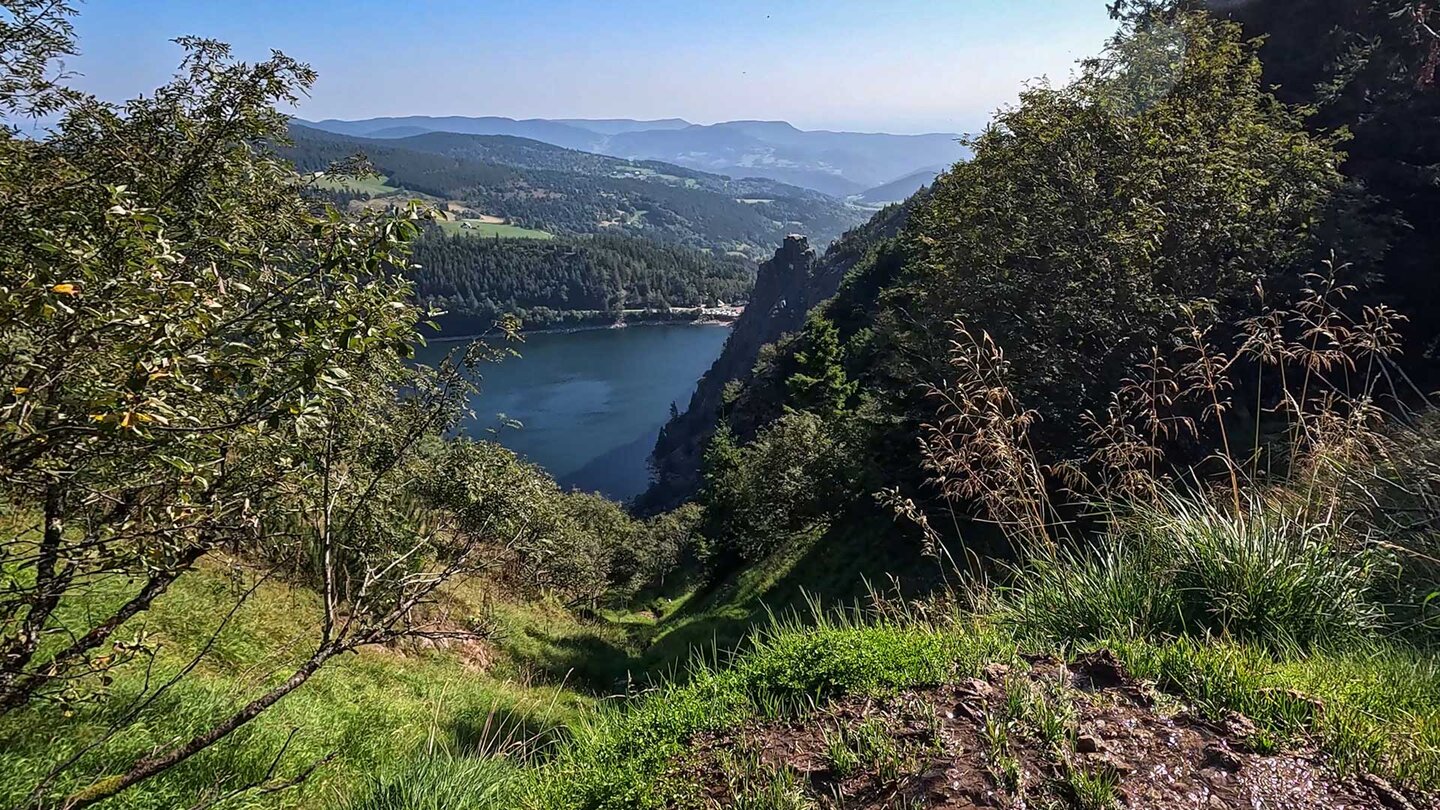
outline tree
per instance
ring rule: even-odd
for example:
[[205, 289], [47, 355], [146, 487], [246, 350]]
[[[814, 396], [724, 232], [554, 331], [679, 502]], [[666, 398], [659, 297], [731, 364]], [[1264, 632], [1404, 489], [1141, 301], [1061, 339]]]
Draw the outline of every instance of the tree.
[[[145, 781], [223, 740], [298, 687], [338, 654], [408, 635], [471, 634], [476, 628], [430, 624], [423, 609], [450, 578], [488, 566], [495, 548], [531, 541], [531, 525], [514, 500], [484, 508], [421, 488], [438, 452], [433, 442], [458, 420], [469, 386], [458, 367], [417, 368], [408, 361], [423, 317], [402, 274], [419, 210], [351, 219], [311, 204], [294, 169], [269, 151], [288, 123], [274, 105], [294, 102], [315, 77], [310, 68], [279, 53], [256, 65], [236, 62], [220, 42], [184, 38], [185, 58], [173, 82], [120, 108], [74, 93], [50, 75], [50, 59], [70, 51], [69, 9], [62, 3], [7, 2], [0, 37], [0, 103], [9, 114], [63, 110], [56, 132], [39, 140], [0, 132], [0, 488], [13, 514], [35, 518], [0, 540], [0, 717], [30, 711], [37, 702], [76, 701], [102, 694], [108, 671], [155, 655], [132, 623], [177, 581], [223, 551], [273, 574], [306, 576], [322, 595], [319, 634], [305, 659], [206, 729], [96, 780], [76, 763], [139, 721], [195, 664], [156, 680], [117, 713], [109, 733], [56, 764], [33, 788], [32, 804], [82, 808]], [[119, 601], [92, 600], [98, 587], [123, 587]]]
[[1440, 219], [1440, 186], [1433, 181], [1440, 169], [1440, 5], [1412, 0], [1298, 0], [1282, 9], [1266, 3], [1240, 4], [1223, 12], [1243, 25], [1247, 36], [1265, 38], [1259, 54], [1264, 63], [1264, 79], [1283, 101], [1315, 110], [1306, 125], [1315, 131], [1348, 131], [1347, 160], [1340, 168], [1350, 182], [1364, 191], [1370, 216], [1392, 221], [1392, 226], [1377, 236], [1383, 260], [1375, 265], [1377, 281], [1371, 288], [1372, 299], [1390, 303], [1411, 319], [1405, 330], [1404, 366], [1428, 390], [1439, 378], [1430, 357], [1440, 335], [1440, 322], [1430, 316], [1440, 304], [1440, 231], [1428, 225]]
[[74, 15], [70, 4], [61, 0], [5, 0], [0, 5], [0, 116], [40, 117], [59, 111], [78, 96], [55, 79], [54, 66], [59, 58], [75, 54], [73, 30], [70, 19]]
[[[911, 201], [898, 237], [874, 246], [820, 311], [844, 339], [834, 347], [818, 314], [797, 337], [764, 351], [726, 418], [751, 443], [713, 456], [702, 495], [709, 531], [762, 554], [796, 527], [885, 487], [934, 493], [916, 433], [943, 407], [955, 383], [956, 324], [968, 327], [980, 343], [1004, 346], [1016, 400], [1048, 417], [1032, 426], [1029, 410], [1012, 411], [981, 395], [996, 423], [1026, 428], [1013, 443], [1039, 448], [1041, 481], [1060, 462], [1084, 452], [1087, 413], [1104, 413], [1110, 397], [1149, 360], [1152, 347], [1178, 356], [1174, 335], [1187, 310], [1213, 312], [1226, 324], [1254, 313], [1258, 284], [1276, 305], [1303, 289], [1302, 278], [1336, 245], [1365, 270], [1376, 256], [1368, 220], [1350, 215], [1357, 203], [1340, 175], [1342, 134], [1309, 132], [1305, 110], [1280, 103], [1263, 80], [1257, 49], [1233, 23], [1178, 12], [1154, 25], [1127, 24], [1100, 57], [1085, 62], [1072, 84], [1034, 86], [971, 142], [975, 157], [942, 174], [927, 193]], [[839, 418], [821, 417], [822, 430], [811, 431], [794, 416], [824, 413], [770, 407], [785, 395], [795, 407], [816, 408], [812, 392], [838, 389], [848, 377], [864, 381], [865, 395]], [[828, 503], [811, 500], [810, 492], [827, 489], [825, 463], [845, 471]], [[1003, 458], [1009, 446], [979, 448]], [[822, 440], [829, 442], [822, 457], [809, 452]], [[883, 216], [865, 230], [883, 234]]]
[[699, 500], [703, 506], [706, 534], [719, 540], [733, 559], [720, 561], [721, 565], [739, 560], [753, 563], [761, 560], [793, 534], [824, 518], [830, 505], [827, 496], [845, 476], [842, 472], [845, 453], [822, 418], [811, 411], [791, 411], [762, 431], [753, 442], [738, 447], [728, 426], [722, 423], [707, 448], [704, 461], [704, 483]]
[[954, 320], [1005, 345], [1019, 399], [1054, 418], [1037, 427], [1041, 442], [1061, 454], [1077, 440], [1081, 414], [1098, 409], [1152, 347], [1165, 344], [1184, 307], [1209, 300], [1227, 322], [1253, 309], [1255, 285], [1262, 283], [1273, 297], [1290, 295], [1329, 244], [1364, 245], [1336, 230], [1335, 222], [1359, 221], [1335, 215], [1341, 192], [1339, 138], [1307, 133], [1302, 112], [1279, 103], [1261, 83], [1261, 62], [1233, 24], [1188, 14], [1169, 26], [1129, 27], [1067, 87], [1033, 87], [974, 140], [975, 157], [940, 178], [908, 224], [909, 260], [898, 286], [883, 295], [882, 340], [893, 348], [883, 358], [910, 385], [943, 379]]
[[814, 311], [808, 318], [801, 336], [802, 347], [795, 355], [796, 368], [786, 380], [790, 403], [796, 408], [811, 410], [823, 416], [832, 416], [844, 410], [856, 390], [856, 383], [847, 379], [843, 364], [843, 352], [836, 326], [819, 311]]
[[713, 434], [705, 445], [701, 463], [702, 485], [698, 500], [706, 506], [704, 518], [707, 534], [714, 537], [727, 536], [734, 517], [733, 507], [739, 500], [739, 477], [742, 460], [735, 436], [728, 423], [722, 418]]

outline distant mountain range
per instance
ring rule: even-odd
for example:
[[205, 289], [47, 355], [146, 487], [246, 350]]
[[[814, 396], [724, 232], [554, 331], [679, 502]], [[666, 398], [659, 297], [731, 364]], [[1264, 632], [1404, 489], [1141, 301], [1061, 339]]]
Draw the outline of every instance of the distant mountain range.
[[969, 156], [956, 134], [939, 133], [911, 135], [800, 130], [783, 121], [733, 121], [701, 126], [679, 119], [643, 120], [621, 119], [514, 119], [502, 117], [407, 116], [351, 120], [296, 121], [303, 125], [343, 135], [379, 139], [407, 138], [435, 132], [522, 137], [574, 150], [630, 159], [655, 160], [737, 178], [752, 177], [767, 178], [841, 197], [865, 195], [892, 183], [907, 185], [912, 174], [931, 172]]
[[919, 170], [892, 181], [870, 189], [854, 197], [855, 202], [867, 205], [881, 205], [904, 201], [920, 189], [931, 184], [945, 167], [936, 167]]
[[[867, 211], [823, 193], [766, 178], [732, 178], [656, 161], [624, 159], [554, 146], [537, 140], [507, 135], [478, 135], [439, 131], [374, 138], [325, 131], [293, 122], [290, 128], [291, 144], [280, 150], [304, 172], [323, 172], [332, 162], [362, 152], [386, 179], [381, 185], [331, 193], [358, 203], [418, 192], [463, 215], [563, 235], [604, 234], [637, 236], [691, 248], [742, 253], [753, 258], [766, 255], [790, 232], [803, 232], [824, 245], [864, 219]], [[409, 125], [395, 124], [391, 132]]]

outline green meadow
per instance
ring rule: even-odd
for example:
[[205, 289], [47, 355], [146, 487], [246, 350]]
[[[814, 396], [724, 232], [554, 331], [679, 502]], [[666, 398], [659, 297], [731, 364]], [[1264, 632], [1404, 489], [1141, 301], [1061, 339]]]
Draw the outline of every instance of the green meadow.
[[376, 175], [363, 178], [341, 178], [335, 179], [324, 177], [316, 178], [315, 185], [320, 188], [335, 191], [346, 191], [374, 196], [381, 196], [402, 191], [399, 187], [388, 185], [388, 177]]
[[[555, 238], [549, 232], [501, 223], [494, 223], [471, 219], [458, 221], [443, 221], [438, 224], [446, 235], [460, 235], [467, 236], [549, 240]], [[467, 224], [471, 227], [463, 227]]]

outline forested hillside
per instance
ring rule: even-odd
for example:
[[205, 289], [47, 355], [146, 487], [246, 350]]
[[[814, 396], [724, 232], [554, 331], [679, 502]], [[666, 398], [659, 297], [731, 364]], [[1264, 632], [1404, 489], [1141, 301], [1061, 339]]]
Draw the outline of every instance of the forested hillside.
[[701, 454], [722, 415], [728, 416], [734, 406], [735, 384], [749, 382], [761, 353], [786, 334], [801, 328], [810, 309], [831, 297], [851, 270], [863, 260], [874, 260], [874, 252], [895, 237], [907, 221], [911, 211], [925, 199], [923, 192], [902, 205], [887, 206], [863, 225], [848, 232], [818, 256], [804, 239], [788, 239], [770, 260], [761, 264], [751, 301], [734, 328], [721, 355], [700, 381], [685, 411], [675, 415], [663, 429], [651, 454], [655, 481], [637, 506], [644, 512], [671, 508], [693, 496], [700, 486]]
[[351, 121], [325, 120], [306, 125], [327, 131], [373, 138], [402, 138], [429, 133], [516, 136], [572, 149], [638, 160], [657, 160], [719, 174], [768, 178], [839, 197], [857, 193], [928, 166], [947, 165], [966, 156], [958, 134], [936, 133], [913, 135], [802, 130], [782, 121], [741, 120], [699, 125], [676, 119], [654, 121], [565, 119], [559, 120], [453, 116], [408, 116]]
[[[312, 192], [336, 204], [359, 208], [400, 203], [417, 193], [444, 208], [442, 227], [426, 228], [416, 245], [413, 276], [421, 299], [447, 311], [441, 322], [448, 333], [478, 334], [506, 313], [520, 317], [527, 328], [573, 323], [614, 321], [626, 309], [655, 310], [659, 318], [670, 308], [745, 303], [754, 281], [753, 263], [746, 258], [794, 228], [826, 233], [855, 221], [859, 213], [826, 196], [762, 179], [734, 180], [653, 162], [635, 162], [569, 150], [521, 138], [434, 133], [390, 140], [352, 139], [292, 124], [288, 127], [293, 144], [280, 150], [304, 172], [317, 172], [360, 151], [385, 180], [338, 184], [327, 181]], [[552, 244], [502, 237], [529, 235], [561, 234]]]
[[[708, 177], [608, 177], [614, 164], [506, 140], [375, 147], [384, 181], [345, 173], [349, 140], [319, 138], [274, 152], [315, 72], [283, 54], [246, 64], [218, 42], [191, 38], [172, 82], [121, 106], [80, 93], [57, 65], [77, 50], [68, 5], [41, 0], [0, 0], [0, 111], [7, 121], [53, 115], [53, 130], [0, 135], [0, 805], [29, 809], [217, 807], [358, 810], [838, 810], [860, 808], [1239, 808], [1413, 810], [1440, 807], [1440, 426], [1433, 385], [1440, 106], [1440, 10], [1402, 0], [1259, 3], [1113, 2], [1116, 35], [1066, 83], [1033, 82], [969, 142], [974, 157], [819, 250], [800, 234], [774, 238], [730, 344], [656, 447], [657, 482], [641, 519], [599, 496], [569, 491], [493, 442], [458, 430], [491, 361], [522, 362], [506, 344], [471, 343], [432, 367], [413, 362], [438, 302], [488, 313], [527, 301], [617, 307], [744, 288], [745, 262], [598, 230], [499, 241], [458, 227], [492, 213], [466, 189], [581, 204], [581, 179], [629, 201], [627, 184], [704, 194]], [[429, 183], [442, 215], [385, 195]], [[460, 148], [527, 164], [523, 169], [449, 153]]]
[[523, 227], [568, 234], [619, 233], [690, 247], [762, 255], [789, 232], [802, 231], [825, 243], [862, 219], [864, 213], [823, 194], [764, 179], [733, 179], [654, 162], [624, 160], [574, 151], [520, 138], [433, 133], [391, 140], [353, 138], [291, 124], [291, 145], [281, 149], [303, 172], [323, 171], [333, 162], [362, 152], [391, 186], [460, 205], [480, 216], [495, 217]]
[[415, 268], [410, 271], [419, 301], [449, 313], [442, 321], [445, 331], [452, 334], [478, 334], [507, 314], [519, 317], [525, 326], [548, 326], [582, 314], [615, 322], [625, 310], [655, 310], [743, 304], [748, 300], [755, 278], [754, 264], [743, 258], [711, 255], [631, 237], [609, 236], [542, 241], [431, 234], [416, 241], [412, 255]]

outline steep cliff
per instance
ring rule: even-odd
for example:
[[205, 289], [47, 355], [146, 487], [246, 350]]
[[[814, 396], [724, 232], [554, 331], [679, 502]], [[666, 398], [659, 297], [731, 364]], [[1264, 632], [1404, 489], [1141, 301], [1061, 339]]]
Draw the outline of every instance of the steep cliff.
[[805, 235], [789, 234], [772, 258], [760, 265], [750, 304], [736, 323], [720, 357], [699, 382], [687, 409], [670, 421], [662, 431], [650, 459], [656, 480], [635, 505], [638, 512], [651, 513], [673, 508], [698, 490], [701, 455], [715, 429], [728, 383], [748, 381], [762, 348], [803, 325], [808, 311], [833, 295], [848, 271], [880, 240], [894, 235], [903, 226], [911, 203], [884, 208], [864, 224], [846, 233], [818, 258]]

